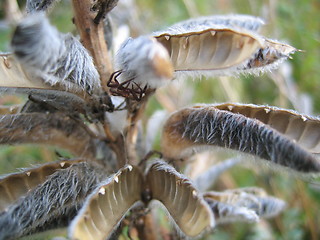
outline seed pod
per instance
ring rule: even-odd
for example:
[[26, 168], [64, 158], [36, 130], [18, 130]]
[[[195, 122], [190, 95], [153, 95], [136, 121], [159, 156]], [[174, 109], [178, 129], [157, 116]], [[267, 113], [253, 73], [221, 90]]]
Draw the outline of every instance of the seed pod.
[[264, 45], [242, 66], [237, 69], [241, 72], [248, 73], [258, 73], [262, 72], [276, 68], [279, 64], [288, 58], [290, 58], [290, 55], [299, 50], [289, 45], [281, 43], [275, 40], [265, 39]]
[[260, 29], [265, 23], [261, 18], [248, 15], [230, 14], [232, 15], [219, 15], [205, 16], [192, 19], [185, 20], [170, 27], [170, 29], [180, 28], [184, 28], [189, 30], [190, 32], [197, 29], [201, 26], [204, 28], [209, 27], [219, 27], [223, 26], [229, 28], [241, 30], [247, 30], [255, 32], [259, 31]]
[[14, 57], [12, 54], [3, 54], [0, 58], [0, 87], [17, 87], [21, 88], [25, 87], [30, 88], [40, 88], [47, 89], [53, 88], [49, 86], [51, 85], [45, 83], [39, 79], [35, 78], [32, 74], [30, 75], [21, 65]]
[[72, 222], [69, 227], [69, 236], [71, 239], [86, 240], [104, 240], [114, 231], [127, 211], [131, 208], [134, 203], [140, 200], [143, 178], [141, 173], [138, 168], [129, 165], [121, 169], [115, 174], [110, 177], [99, 186], [87, 199], [77, 216]]
[[28, 74], [50, 85], [55, 86], [61, 89], [73, 92], [84, 92], [82, 91], [94, 92], [100, 90], [100, 83], [98, 73], [94, 66], [92, 59], [86, 50], [76, 38], [69, 34], [61, 34], [53, 27], [49, 23], [44, 14], [38, 13], [27, 17], [21, 21], [14, 33], [11, 44], [14, 53], [20, 63]]
[[116, 67], [121, 73], [115, 79], [115, 85], [109, 84], [112, 87], [117, 88], [119, 93], [123, 90], [131, 90], [139, 94], [139, 90], [155, 89], [169, 82], [173, 76], [173, 69], [166, 49], [153, 38], [143, 36], [135, 39], [129, 38], [120, 48], [116, 56], [115, 63], [116, 61]]
[[159, 42], [163, 44], [168, 51], [172, 61], [176, 75], [181, 74], [224, 75], [243, 73], [258, 73], [277, 66], [276, 64], [285, 59], [292, 53], [296, 51], [296, 49], [288, 45], [267, 39], [255, 33], [263, 23], [262, 19], [248, 16], [235, 15], [233, 16], [211, 16], [192, 19], [182, 22], [176, 24], [166, 30], [154, 33], [153, 35]]
[[218, 109], [213, 106], [207, 105], [205, 106], [197, 106], [183, 109], [171, 115], [164, 127], [162, 138], [162, 150], [164, 155], [168, 158], [172, 158], [176, 159], [190, 156], [190, 155], [199, 150], [204, 150], [214, 146], [218, 146], [232, 149], [248, 153], [282, 166], [290, 168], [299, 172], [310, 173], [318, 173], [320, 170], [320, 163], [316, 157], [288, 138], [275, 129], [265, 124], [258, 120], [247, 117], [241, 114], [232, 113], [228, 111]]
[[300, 114], [296, 111], [267, 106], [261, 105], [247, 104], [243, 104], [226, 103], [214, 105], [214, 107], [221, 110], [230, 111], [230, 112], [240, 114], [249, 118], [256, 119], [273, 128], [305, 149], [309, 152], [316, 154], [320, 154], [320, 119], [305, 115]]
[[[253, 211], [260, 217], [269, 218], [278, 215], [282, 211], [283, 211], [286, 205], [284, 201], [280, 199], [269, 196], [262, 189], [256, 188], [242, 188], [238, 189], [229, 190], [222, 192], [217, 192], [211, 191], [204, 194], [205, 199], [211, 199], [223, 203], [239, 208], [246, 208]], [[250, 191], [253, 189], [255, 190], [256, 194], [252, 191]]]
[[26, 9], [27, 13], [33, 13], [39, 11], [44, 11], [51, 7], [56, 0], [27, 0], [26, 3]]
[[6, 115], [2, 115], [0, 118], [0, 144], [40, 144], [55, 145], [70, 151], [77, 156], [81, 156], [85, 158], [94, 158], [96, 153], [96, 143], [93, 137], [89, 134], [88, 130], [84, 124], [80, 124], [69, 116], [60, 112], [54, 113], [26, 113]]
[[149, 185], [153, 198], [161, 202], [166, 208], [182, 232], [188, 236], [193, 237], [197, 236], [205, 230], [214, 227], [215, 222], [214, 221], [213, 215], [209, 207], [204, 200], [199, 192], [195, 189], [190, 181], [182, 175], [177, 172], [174, 168], [163, 162], [158, 161], [152, 165], [149, 170], [146, 177], [146, 181]]
[[30, 169], [26, 169], [22, 172], [10, 174], [0, 179], [0, 212], [4, 211], [9, 205], [13, 204], [16, 200], [25, 195], [30, 191], [36, 187], [37, 185], [41, 184], [46, 180], [48, 176], [52, 174], [59, 169], [63, 169], [67, 168], [73, 164], [78, 163], [85, 160], [81, 159], [74, 160], [65, 160], [57, 162], [44, 164], [38, 167]]
[[44, 229], [50, 229], [63, 227], [67, 226], [70, 221], [75, 215], [81, 207], [85, 200], [99, 184], [108, 174], [102, 166], [91, 162], [80, 162], [71, 165], [67, 168], [56, 171], [45, 179], [43, 183], [39, 185], [33, 190], [28, 192], [24, 198], [19, 199], [16, 203], [12, 205], [5, 211], [0, 214], [0, 226], [6, 226], [0, 228], [0, 240], [11, 239], [15, 239], [38, 232]]

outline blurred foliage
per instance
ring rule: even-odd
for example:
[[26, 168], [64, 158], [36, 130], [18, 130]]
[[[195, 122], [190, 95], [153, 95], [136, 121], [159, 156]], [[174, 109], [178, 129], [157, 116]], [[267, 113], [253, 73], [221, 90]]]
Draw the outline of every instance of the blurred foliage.
[[[292, 60], [288, 61], [292, 69], [292, 75], [288, 72], [286, 77], [292, 79], [294, 86], [298, 93], [310, 98], [314, 115], [319, 115], [320, 109], [320, 67], [318, 66], [320, 58], [320, 0], [215, 0], [136, 0], [138, 5], [140, 21], [145, 24], [144, 33], [160, 29], [181, 20], [202, 15], [237, 13], [260, 16], [266, 20], [267, 24], [262, 33], [271, 38], [283, 40], [303, 51], [295, 54]], [[211, 235], [202, 239], [249, 239], [286, 239], [295, 240], [310, 239], [315, 240], [320, 239], [320, 198], [319, 187], [315, 188], [291, 174], [277, 171], [271, 171], [263, 166], [254, 168], [238, 168], [224, 174], [215, 186], [217, 190], [255, 185], [266, 189], [268, 193], [288, 201], [288, 206], [284, 213], [273, 219], [256, 224], [232, 224], [218, 227]], [[189, 80], [188, 85], [192, 90], [193, 102], [212, 103], [212, 102], [237, 101], [247, 103], [275, 105], [280, 107], [291, 108], [293, 104], [287, 98], [288, 93], [282, 92], [274, 76], [281, 74], [280, 70], [274, 72], [274, 75], [266, 74], [258, 77], [254, 76], [246, 76], [227, 78], [220, 78], [199, 81]], [[58, 158], [53, 149], [24, 146], [20, 147], [0, 147], [0, 173], [8, 173], [19, 167], [27, 167], [31, 164], [56, 160]], [[61, 1], [53, 10], [49, 16], [60, 31], [76, 33], [72, 21], [72, 10], [68, 1]], [[0, 51], [8, 51], [12, 28], [5, 23], [4, 18], [3, 1], [0, 1]], [[161, 109], [161, 104], [153, 97], [146, 112], [150, 115], [157, 109]], [[181, 88], [178, 98], [187, 93]], [[19, 1], [19, 5], [23, 8], [25, 1]]]

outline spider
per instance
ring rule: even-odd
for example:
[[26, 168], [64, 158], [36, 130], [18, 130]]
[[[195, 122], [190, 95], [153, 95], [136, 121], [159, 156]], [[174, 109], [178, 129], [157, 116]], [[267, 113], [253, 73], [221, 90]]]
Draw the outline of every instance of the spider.
[[142, 101], [140, 100], [145, 96], [146, 92], [148, 86], [147, 85], [142, 88], [142, 87], [135, 82], [134, 83], [134, 78], [132, 78], [121, 83], [119, 82], [117, 78], [119, 77], [122, 72], [122, 70], [118, 70], [118, 71], [112, 73], [109, 80], [107, 84], [108, 87], [110, 87], [110, 92], [115, 96], [120, 96], [138, 101]]

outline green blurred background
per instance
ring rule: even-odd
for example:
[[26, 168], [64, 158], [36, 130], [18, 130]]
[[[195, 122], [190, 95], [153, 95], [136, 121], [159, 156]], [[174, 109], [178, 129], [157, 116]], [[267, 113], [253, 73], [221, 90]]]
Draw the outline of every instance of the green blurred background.
[[[183, 94], [190, 93], [191, 102], [211, 103], [216, 102], [235, 101], [244, 103], [265, 104], [294, 109], [317, 116], [320, 112], [320, 69], [319, 65], [320, 55], [320, 0], [314, 0], [203, 0], [136, 0], [139, 20], [139, 24], [143, 24], [142, 34], [163, 28], [178, 21], [197, 16], [204, 15], [238, 13], [259, 16], [265, 19], [267, 23], [262, 32], [267, 36], [274, 39], [282, 40], [303, 51], [294, 54], [293, 59], [282, 65], [279, 70], [259, 76], [249, 76], [218, 78], [199, 81], [190, 80], [187, 84], [189, 91], [180, 92], [179, 99], [183, 98]], [[312, 185], [290, 174], [270, 170], [264, 167], [260, 167], [253, 169], [238, 167], [223, 175], [216, 185], [217, 189], [221, 190], [226, 187], [258, 186], [266, 189], [269, 193], [287, 201], [288, 207], [281, 215], [271, 220], [263, 221], [259, 224], [232, 224], [218, 227], [213, 234], [202, 239], [286, 239], [290, 240], [309, 239], [316, 240], [320, 239], [320, 187]], [[0, 147], [0, 174], [11, 172], [17, 168], [26, 167], [36, 163], [52, 161], [58, 159], [54, 148], [40, 148], [36, 146]], [[55, 6], [50, 15], [53, 22], [60, 31], [76, 33], [72, 22], [72, 10], [68, 1], [62, 1]], [[9, 44], [12, 27], [8, 26], [4, 20], [4, 1], [0, 1], [0, 51], [8, 51]], [[158, 98], [153, 98], [150, 103], [148, 109], [149, 114], [162, 107]], [[11, 97], [5, 96], [0, 99], [0, 103], [14, 103], [19, 100]], [[19, 1], [19, 5], [22, 9], [25, 1]], [[66, 156], [66, 152], [61, 153]]]

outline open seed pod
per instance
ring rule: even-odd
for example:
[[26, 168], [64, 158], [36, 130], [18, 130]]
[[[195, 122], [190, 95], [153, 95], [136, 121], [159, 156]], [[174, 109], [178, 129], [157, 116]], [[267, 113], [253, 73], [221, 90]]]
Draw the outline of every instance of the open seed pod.
[[212, 212], [207, 204], [203, 199], [201, 195], [193, 186], [189, 180], [179, 173], [171, 166], [162, 162], [158, 161], [149, 168], [146, 179], [152, 194], [152, 198], [158, 200], [164, 205], [179, 228], [185, 235], [192, 237], [198, 236], [200, 234], [204, 231], [214, 227], [215, 224]]
[[0, 87], [13, 87], [17, 88], [18, 87], [23, 88], [21, 87], [30, 88], [42, 88], [47, 89], [53, 88], [39, 79], [36, 78], [32, 75], [24, 70], [20, 63], [16, 60], [12, 54], [5, 54], [0, 56]]
[[288, 45], [273, 41], [257, 34], [256, 32], [264, 22], [261, 19], [248, 16], [236, 15], [230, 16], [214, 16], [202, 17], [181, 22], [174, 25], [163, 31], [155, 32], [153, 35], [168, 51], [176, 73], [215, 75], [224, 75], [241, 73], [246, 72], [253, 73], [257, 73], [276, 66], [281, 61], [289, 57], [296, 49]]
[[79, 159], [74, 160], [65, 160], [57, 162], [52, 163], [48, 163], [35, 168], [27, 169], [22, 172], [10, 174], [0, 179], [0, 212], [4, 211], [8, 206], [12, 204], [18, 199], [26, 194], [34, 188], [45, 181], [49, 175], [53, 174], [56, 170], [67, 168], [73, 164], [78, 163], [85, 160]]
[[104, 240], [113, 232], [127, 211], [141, 198], [143, 177], [138, 168], [129, 165], [121, 169], [115, 174], [108, 178], [105, 182], [100, 185], [96, 191], [92, 193], [92, 195], [88, 197], [84, 205], [76, 217], [72, 222], [69, 228], [69, 236], [71, 239], [84, 240]]

